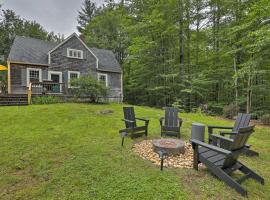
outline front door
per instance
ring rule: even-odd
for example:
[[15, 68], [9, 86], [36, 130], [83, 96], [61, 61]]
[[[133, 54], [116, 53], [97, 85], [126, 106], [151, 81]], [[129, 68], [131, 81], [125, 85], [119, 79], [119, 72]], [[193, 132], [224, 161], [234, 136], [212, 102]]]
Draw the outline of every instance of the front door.
[[[52, 81], [51, 88], [51, 92], [54, 93], [58, 93], [62, 92], [61, 84], [57, 84], [59, 83], [62, 83], [62, 72], [50, 71], [49, 72], [49, 80]], [[54, 84], [55, 82], [56, 84]]]
[[51, 81], [54, 83], [60, 83], [60, 75], [58, 74], [51, 74]]

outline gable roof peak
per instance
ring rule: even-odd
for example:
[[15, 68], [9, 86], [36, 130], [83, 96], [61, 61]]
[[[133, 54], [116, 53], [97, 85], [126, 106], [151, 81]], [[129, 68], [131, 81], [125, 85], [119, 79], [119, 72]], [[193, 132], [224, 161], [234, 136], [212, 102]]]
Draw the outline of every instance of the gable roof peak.
[[68, 37], [62, 42], [55, 47], [56, 48], [51, 49], [48, 53], [48, 61], [49, 65], [51, 63], [50, 58], [50, 54], [53, 52], [69, 40], [73, 37], [75, 36], [82, 44], [96, 59], [96, 68], [98, 68], [98, 62], [99, 62], [98, 58], [93, 52], [82, 40], [75, 32]]

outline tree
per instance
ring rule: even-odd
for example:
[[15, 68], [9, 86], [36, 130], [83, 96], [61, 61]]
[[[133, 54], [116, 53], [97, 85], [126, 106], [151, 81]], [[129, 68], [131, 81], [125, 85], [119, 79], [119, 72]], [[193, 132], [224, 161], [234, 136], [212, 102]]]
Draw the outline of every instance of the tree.
[[232, 1], [210, 0], [147, 0], [139, 1], [135, 0], [117, 1], [109, 0], [103, 7], [101, 12], [91, 20], [83, 34], [88, 45], [113, 50], [121, 64], [124, 71], [124, 86], [125, 100], [130, 103], [162, 107], [163, 106], [180, 104], [185, 111], [191, 111], [197, 108], [202, 104], [207, 104], [211, 113], [221, 114], [225, 105], [237, 104], [242, 112], [249, 112], [258, 117], [270, 112], [270, 95], [269, 91], [270, 85], [270, 50], [269, 20], [270, 5], [268, 0], [238, 0]]
[[88, 45], [94, 47], [107, 49], [111, 50], [115, 53], [116, 57], [120, 64], [123, 64], [123, 60], [125, 59], [127, 46], [129, 42], [127, 34], [126, 25], [127, 27], [129, 23], [129, 19], [127, 17], [125, 8], [121, 7], [116, 7], [114, 8], [110, 6], [109, 8], [103, 8], [99, 15], [92, 19], [91, 23], [88, 24], [84, 32], [83, 36], [85, 40]]
[[30, 37], [38, 39], [51, 41], [55, 42], [59, 42], [63, 40], [63, 35], [61, 36], [60, 34], [56, 35], [53, 32], [49, 33], [38, 23], [35, 21], [31, 21], [23, 19], [21, 19], [19, 15], [18, 15], [13, 11], [8, 9], [6, 10], [1, 10], [0, 13], [0, 30], [1, 28], [0, 37], [0, 44], [1, 42], [0, 51], [0, 55], [4, 55], [6, 59], [10, 51], [10, 49], [14, 39], [15, 39], [16, 35]]
[[84, 0], [83, 7], [81, 7], [81, 11], [79, 11], [79, 15], [77, 19], [79, 26], [77, 26], [78, 31], [81, 33], [83, 33], [88, 24], [90, 23], [95, 16], [99, 13], [100, 9], [100, 8], [97, 7], [95, 2], [93, 2], [90, 0]]
[[53, 33], [55, 32], [50, 32], [47, 36], [47, 40], [50, 41], [54, 42], [59, 43], [63, 41], [64, 41], [64, 37], [63, 33], [62, 35], [58, 33], [58, 34]]

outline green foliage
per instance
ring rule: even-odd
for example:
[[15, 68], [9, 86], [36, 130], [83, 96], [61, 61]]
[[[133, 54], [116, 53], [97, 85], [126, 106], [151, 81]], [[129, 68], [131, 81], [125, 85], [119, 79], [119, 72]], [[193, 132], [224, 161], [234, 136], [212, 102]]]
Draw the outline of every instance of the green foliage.
[[270, 125], [270, 114], [266, 114], [264, 115], [260, 118], [261, 122], [265, 125]]
[[223, 106], [236, 102], [242, 110], [253, 112], [267, 108], [270, 102], [270, 75], [269, 71], [270, 65], [270, 49], [269, 19], [270, 6], [268, 0], [248, 1], [181, 0], [157, 1], [152, 0], [142, 1], [130, 0], [117, 3], [110, 2], [104, 6], [99, 14], [91, 19], [83, 34], [89, 46], [95, 46], [112, 50], [122, 65], [124, 73], [124, 84], [125, 101], [135, 104], [146, 105], [161, 107], [170, 105], [179, 100], [186, 111], [190, 111], [202, 104], [212, 104], [213, 113], [222, 113]]
[[223, 111], [223, 116], [230, 119], [233, 119], [234, 115], [235, 117], [239, 111], [240, 107], [239, 109], [239, 106], [234, 103], [224, 106]]
[[91, 0], [84, 0], [83, 6], [81, 7], [81, 11], [79, 11], [78, 19], [77, 19], [79, 26], [77, 26], [78, 31], [81, 33], [83, 33], [84, 32], [86, 27], [98, 13], [100, 9], [100, 8], [97, 7], [96, 3]]
[[0, 51], [0, 55], [4, 55], [6, 60], [9, 53], [11, 46], [16, 35], [30, 37], [43, 40], [48, 40], [56, 42], [62, 41], [63, 40], [63, 36], [59, 35], [61, 34], [55, 35], [53, 32], [49, 33], [38, 23], [35, 21], [31, 21], [24, 19], [23, 19], [12, 10], [6, 9], [8, 10], [0, 10], [0, 44], [1, 42]]
[[223, 114], [223, 110], [224, 106], [223, 104], [219, 104], [214, 102], [210, 102], [208, 105], [209, 114], [214, 115], [221, 115]]
[[47, 95], [49, 96], [41, 96], [33, 97], [32, 99], [32, 103], [35, 104], [52, 104], [61, 103], [62, 101], [59, 97], [51, 95]]
[[81, 76], [81, 77], [77, 79], [73, 79], [71, 82], [72, 87], [73, 85], [73, 91], [78, 98], [83, 97], [90, 97], [92, 102], [96, 102], [98, 101], [98, 97], [106, 97], [108, 93], [108, 89], [103, 82], [101, 82], [95, 79], [90, 75], [86, 76]]

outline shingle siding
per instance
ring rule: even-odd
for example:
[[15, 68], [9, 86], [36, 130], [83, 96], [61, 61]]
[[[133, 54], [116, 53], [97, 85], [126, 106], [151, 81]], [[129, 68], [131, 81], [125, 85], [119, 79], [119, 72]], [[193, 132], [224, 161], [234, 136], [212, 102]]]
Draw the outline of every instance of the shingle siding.
[[[88, 75], [89, 74], [93, 76], [93, 77], [97, 77], [96, 67], [96, 63], [97, 61], [93, 54], [80, 42], [76, 36], [73, 36], [67, 41], [52, 52], [50, 54], [51, 59], [51, 63], [48, 69], [50, 71], [61, 71], [63, 76], [63, 81], [67, 86], [68, 84], [68, 71], [76, 71], [80, 72], [80, 76]], [[67, 55], [67, 51], [68, 47], [70, 49], [74, 49], [83, 51], [83, 59], [71, 58], [70, 59]], [[68, 93], [71, 90], [67, 90]]]
[[16, 94], [26, 94], [27, 92], [27, 68], [33, 68], [42, 69], [42, 80], [46, 80], [47, 78], [47, 71], [46, 67], [36, 66], [20, 64], [11, 64], [10, 68], [11, 86], [11, 93]]
[[[79, 71], [82, 75], [93, 74], [95, 77], [96, 71], [96, 59], [84, 46], [74, 35], [73, 37], [69, 39], [69, 40], [52, 52], [51, 53], [51, 63], [49, 67], [49, 70], [56, 71], [60, 71], [64, 72], [71, 71]], [[81, 59], [71, 58], [67, 57], [67, 50], [68, 48], [72, 49], [81, 50], [83, 51], [83, 59]]]
[[[11, 49], [8, 59], [11, 63], [11, 93], [27, 93], [27, 68], [42, 68], [42, 80], [48, 80], [48, 71], [58, 71], [62, 72], [62, 82], [68, 85], [68, 71], [76, 71], [80, 72], [80, 76], [88, 75], [89, 74], [96, 78], [97, 78], [97, 73], [104, 73], [108, 75], [108, 85], [110, 89], [110, 96], [113, 97], [121, 95], [121, 76], [122, 70], [113, 53], [108, 50], [92, 48], [93, 49], [88, 49], [80, 40], [76, 34], [73, 34], [68, 40], [57, 46], [57, 44], [32, 38], [16, 37]], [[83, 59], [69, 58], [67, 55], [67, 48], [74, 49], [83, 51]], [[27, 63], [25, 64], [14, 64], [17, 62]], [[98, 60], [98, 69], [97, 66], [97, 58]], [[48, 62], [50, 57], [50, 65]], [[50, 51], [50, 55], [48, 58], [48, 55]]]

